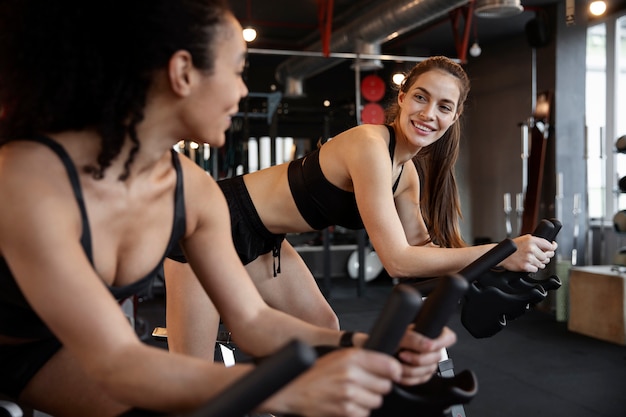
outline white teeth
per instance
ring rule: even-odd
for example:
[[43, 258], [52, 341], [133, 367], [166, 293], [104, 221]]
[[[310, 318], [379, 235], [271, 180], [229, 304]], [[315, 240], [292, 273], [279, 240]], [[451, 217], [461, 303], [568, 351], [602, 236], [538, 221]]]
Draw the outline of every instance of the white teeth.
[[420, 130], [427, 132], [431, 132], [434, 130], [426, 126], [419, 124], [414, 123], [416, 122], [412, 122], [413, 126]]

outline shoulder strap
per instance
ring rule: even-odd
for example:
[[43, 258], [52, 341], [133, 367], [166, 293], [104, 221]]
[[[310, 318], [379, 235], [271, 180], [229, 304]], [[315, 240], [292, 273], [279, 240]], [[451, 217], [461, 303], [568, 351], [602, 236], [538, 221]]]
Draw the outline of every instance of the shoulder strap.
[[183, 173], [178, 153], [173, 149], [171, 150], [172, 156], [172, 162], [177, 174], [175, 194], [174, 221], [170, 243], [171, 247], [178, 243], [178, 240], [184, 236], [186, 225], [186, 215], [184, 199]]
[[82, 229], [81, 244], [89, 260], [93, 263], [90, 229], [86, 209], [77, 171], [73, 162], [63, 146], [46, 136], [38, 135], [34, 137], [25, 139], [40, 143], [49, 147], [52, 151], [56, 153], [65, 167], [68, 175], [71, 186], [81, 214]]
[[395, 132], [392, 126], [388, 125], [385, 125], [387, 128], [389, 132], [390, 137], [389, 144], [389, 151], [392, 162], [394, 157], [396, 140], [395, 136]]
[[[392, 126], [388, 125], [385, 125], [387, 128], [389, 132], [390, 137], [389, 144], [389, 149], [390, 157], [393, 163], [393, 159], [395, 151], [395, 147], [396, 141], [395, 132]], [[400, 174], [396, 180], [392, 188], [393, 192], [395, 192], [397, 188], [403, 171], [404, 166], [403, 164]]]

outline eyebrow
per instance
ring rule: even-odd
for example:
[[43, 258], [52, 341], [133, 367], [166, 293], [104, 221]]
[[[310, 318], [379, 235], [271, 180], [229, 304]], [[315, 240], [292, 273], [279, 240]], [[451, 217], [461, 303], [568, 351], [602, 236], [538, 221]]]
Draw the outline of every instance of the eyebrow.
[[[423, 92], [427, 95], [432, 96], [432, 95], [427, 89], [418, 86], [414, 89], [419, 90]], [[456, 106], [456, 102], [452, 100], [444, 98], [441, 101], [452, 104], [454, 106]]]

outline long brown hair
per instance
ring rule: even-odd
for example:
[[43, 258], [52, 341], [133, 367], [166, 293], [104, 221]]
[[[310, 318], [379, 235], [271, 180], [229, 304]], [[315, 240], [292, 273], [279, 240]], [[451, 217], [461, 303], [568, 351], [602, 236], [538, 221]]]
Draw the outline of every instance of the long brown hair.
[[[419, 175], [421, 184], [421, 194], [420, 199], [422, 214], [428, 228], [431, 240], [438, 245], [444, 247], [462, 247], [466, 246], [459, 229], [459, 220], [462, 216], [454, 169], [459, 153], [461, 130], [460, 116], [439, 140], [421, 150], [413, 159]], [[403, 92], [407, 92], [421, 74], [434, 70], [443, 71], [451, 75], [457, 79], [460, 92], [459, 101], [457, 105], [457, 114], [461, 115], [470, 87], [469, 78], [461, 66], [449, 58], [441, 56], [435, 56], [420, 62], [413, 67], [399, 88]], [[391, 123], [399, 116], [400, 108], [396, 102], [387, 109], [386, 116], [386, 123]]]

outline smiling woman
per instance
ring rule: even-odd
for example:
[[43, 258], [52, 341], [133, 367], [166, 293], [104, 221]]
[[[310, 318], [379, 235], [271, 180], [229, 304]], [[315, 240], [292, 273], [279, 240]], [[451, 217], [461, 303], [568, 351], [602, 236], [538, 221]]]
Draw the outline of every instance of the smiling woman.
[[[337, 135], [303, 158], [218, 182], [229, 204], [233, 239], [239, 255], [262, 296], [272, 306], [311, 323], [332, 328], [339, 328], [337, 317], [321, 293], [309, 269], [295, 249], [284, 238], [286, 233], [306, 232], [336, 225], [352, 229], [365, 229], [380, 261], [389, 275], [395, 278], [434, 277], [460, 271], [494, 246], [490, 245], [467, 247], [461, 238], [458, 226], [460, 211], [454, 172], [461, 134], [460, 119], [469, 90], [469, 80], [462, 67], [450, 59], [438, 55], [419, 63], [409, 73], [399, 89], [395, 105], [387, 110], [387, 124], [363, 124]], [[168, 340], [170, 348], [211, 358], [218, 321], [209, 299], [193, 295], [200, 293], [190, 268], [181, 262], [166, 261], [166, 285], [168, 289], [168, 306], [178, 306], [167, 311]], [[554, 253], [555, 243], [527, 235], [515, 239], [519, 250], [502, 262], [506, 269], [533, 272], [545, 267]], [[189, 318], [195, 316], [213, 316], [213, 326], [196, 331], [189, 328]]]

